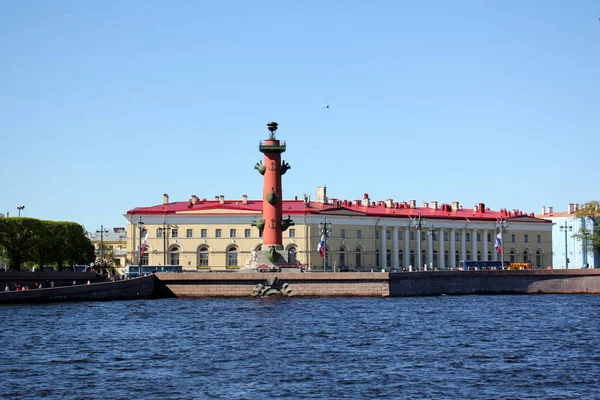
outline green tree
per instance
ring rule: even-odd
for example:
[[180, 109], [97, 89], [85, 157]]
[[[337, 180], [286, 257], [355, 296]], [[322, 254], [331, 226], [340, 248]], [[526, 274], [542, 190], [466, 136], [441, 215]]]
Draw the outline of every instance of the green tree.
[[22, 217], [9, 217], [7, 218], [0, 218], [0, 246], [4, 260], [12, 270], [20, 270], [24, 263], [35, 259], [34, 248], [34, 244], [38, 237], [41, 226], [41, 221], [37, 219]]
[[592, 250], [594, 253], [594, 258], [596, 261], [597, 257], [600, 252], [600, 201], [589, 201], [577, 209], [576, 216], [591, 221], [591, 229], [582, 227], [579, 232], [573, 235], [575, 237], [583, 241], [584, 244], [588, 246], [588, 250]]

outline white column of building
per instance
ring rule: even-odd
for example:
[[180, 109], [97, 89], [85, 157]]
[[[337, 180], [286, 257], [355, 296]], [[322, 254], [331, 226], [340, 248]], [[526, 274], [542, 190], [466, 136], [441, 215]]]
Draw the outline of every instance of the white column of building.
[[392, 227], [392, 241], [393, 239], [392, 248], [392, 268], [397, 269], [399, 268], [399, 242], [398, 227]]
[[387, 237], [387, 226], [383, 225], [381, 229], [381, 235], [380, 233], [381, 239], [380, 260], [380, 265], [382, 269], [386, 269], [387, 267], [387, 245], [386, 241]]
[[472, 229], [471, 240], [472, 238], [472, 260], [477, 260], [477, 229]]
[[455, 255], [456, 251], [455, 232], [455, 228], [451, 228], [450, 233], [450, 255], [449, 260], [450, 258], [450, 264], [452, 268], [456, 268], [457, 267], [456, 263], [456, 259]]
[[461, 229], [461, 258], [462, 260], [466, 260], [466, 227]]
[[427, 254], [427, 258], [428, 270], [430, 270], [430, 265], [432, 265], [433, 261], [433, 233], [434, 233], [432, 228], [429, 228], [427, 232], [428, 239]]
[[445, 263], [445, 256], [444, 251], [445, 253], [444, 244], [444, 231], [443, 229], [439, 229], [439, 233], [438, 237], [439, 243], [438, 267], [441, 269], [445, 269], [446, 268]]
[[482, 231], [483, 251], [483, 256], [482, 260], [485, 261], [490, 261], [488, 255], [488, 231], [487, 229], [483, 229]]
[[404, 268], [408, 268], [408, 267], [410, 263], [410, 229], [409, 227], [405, 227], [404, 232]]

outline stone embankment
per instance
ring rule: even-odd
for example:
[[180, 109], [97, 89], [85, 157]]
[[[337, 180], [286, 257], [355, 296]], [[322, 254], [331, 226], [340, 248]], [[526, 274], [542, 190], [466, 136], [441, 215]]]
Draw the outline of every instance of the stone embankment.
[[215, 272], [183, 273], [164, 273], [121, 281], [71, 285], [67, 286], [19, 291], [0, 292], [0, 303], [74, 301], [119, 300], [174, 297], [191, 298], [214, 297], [250, 297], [256, 294], [256, 288], [266, 284], [284, 286], [287, 295], [298, 297], [387, 297], [453, 295], [486, 294], [600, 294], [600, 269], [585, 270], [537, 270], [515, 271], [443, 271], [388, 273], [377, 272], [323, 273], [316, 272], [304, 273], [237, 273]]

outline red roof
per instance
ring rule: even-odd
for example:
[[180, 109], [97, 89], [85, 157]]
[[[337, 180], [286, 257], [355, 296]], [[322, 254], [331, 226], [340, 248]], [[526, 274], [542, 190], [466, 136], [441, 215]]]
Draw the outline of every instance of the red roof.
[[[527, 214], [519, 210], [511, 210], [502, 209], [494, 212], [480, 203], [480, 207], [484, 210], [460, 208], [454, 211], [450, 204], [443, 204], [435, 208], [420, 207], [410, 208], [408, 203], [377, 201], [372, 202], [367, 206], [365, 201], [330, 200], [328, 204], [317, 202], [311, 202], [307, 205], [303, 200], [284, 200], [282, 207], [283, 216], [288, 215], [317, 214], [331, 214], [362, 215], [376, 217], [388, 217], [411, 218], [415, 217], [420, 213], [423, 218], [440, 219], [463, 219], [472, 220], [495, 221], [501, 218], [507, 219], [521, 217], [528, 217], [542, 223], [551, 221], [534, 217], [534, 213]], [[222, 204], [220, 200], [202, 200], [198, 199], [195, 205], [191, 201], [183, 202], [175, 202], [147, 207], [137, 207], [128, 211], [127, 215], [158, 215], [184, 213], [192, 216], [194, 211], [200, 211], [204, 214], [211, 209], [216, 211], [211, 215], [228, 214], [218, 210], [235, 210], [262, 214], [262, 200], [247, 200], [246, 204], [241, 200], [224, 200]]]

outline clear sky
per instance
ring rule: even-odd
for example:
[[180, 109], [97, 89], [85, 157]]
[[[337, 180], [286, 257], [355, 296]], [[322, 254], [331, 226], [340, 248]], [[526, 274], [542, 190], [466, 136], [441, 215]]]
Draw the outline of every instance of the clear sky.
[[315, 200], [315, 188], [326, 184], [329, 197], [352, 200], [369, 193], [372, 200], [459, 202], [468, 208], [481, 201], [493, 209], [506, 208], [538, 213], [544, 204], [566, 212], [567, 204], [600, 199], [598, 164], [600, 113], [600, 3], [596, 0], [367, 1], [283, 0], [273, 1], [91, 1], [0, 1], [0, 212], [17, 216], [17, 206], [25, 205], [22, 215], [42, 219], [76, 221], [88, 230], [125, 225], [124, 213], [134, 207], [162, 204], [162, 193], [169, 193], [171, 201], [187, 201], [192, 194], [209, 199], [222, 194], [228, 199], [261, 199], [263, 179], [252, 166], [262, 158], [257, 145], [268, 136], [267, 121], [279, 122], [278, 137], [288, 143], [283, 157], [292, 167], [283, 180], [284, 198], [310, 194]]

